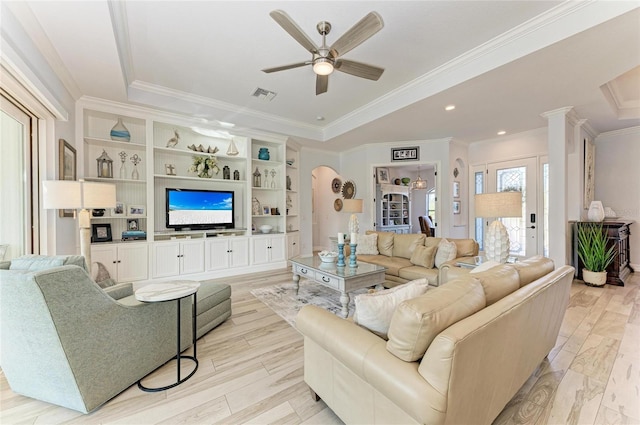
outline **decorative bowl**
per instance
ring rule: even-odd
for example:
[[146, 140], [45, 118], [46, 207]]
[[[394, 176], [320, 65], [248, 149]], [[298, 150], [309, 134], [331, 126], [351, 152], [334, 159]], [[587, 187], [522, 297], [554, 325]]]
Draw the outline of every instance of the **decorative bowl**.
[[401, 181], [403, 184], [403, 185], [407, 186], [409, 184], [410, 180], [410, 178], [406, 177], [405, 177], [401, 179]]
[[270, 233], [273, 228], [271, 225], [261, 225], [259, 228], [260, 232], [265, 233]]
[[337, 260], [338, 254], [335, 252], [325, 251], [321, 251], [318, 255], [322, 262], [327, 263], [331, 263]]

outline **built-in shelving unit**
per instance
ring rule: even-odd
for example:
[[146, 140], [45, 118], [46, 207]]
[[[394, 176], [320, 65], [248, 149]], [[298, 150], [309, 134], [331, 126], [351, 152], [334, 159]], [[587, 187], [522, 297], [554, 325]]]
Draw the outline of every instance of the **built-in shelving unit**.
[[[103, 216], [91, 218], [93, 224], [109, 223], [114, 241], [92, 244], [93, 259], [105, 264], [114, 279], [121, 281], [140, 281], [149, 279], [194, 278], [208, 278], [273, 269], [286, 266], [286, 258], [299, 254], [298, 148], [287, 146], [286, 137], [252, 132], [235, 132], [223, 128], [197, 129], [193, 118], [98, 100], [82, 100], [77, 104], [78, 134], [82, 134], [83, 144], [78, 153], [83, 163], [84, 179], [114, 183], [119, 208], [106, 210]], [[166, 188], [229, 190], [234, 192], [234, 229], [197, 230], [176, 231], [166, 228]], [[200, 177], [191, 168], [196, 157], [214, 158], [219, 171], [208, 177]], [[128, 230], [128, 219], [138, 218], [138, 229], [146, 232], [146, 240], [121, 241], [122, 232]], [[131, 135], [130, 142], [110, 140], [110, 132], [120, 118]], [[264, 234], [257, 230], [263, 223], [274, 227], [270, 233]], [[99, 168], [97, 158], [112, 160], [109, 166]], [[254, 173], [257, 168], [261, 176], [260, 185], [254, 185]], [[260, 155], [260, 148], [269, 150], [269, 160]], [[232, 141], [238, 154], [227, 154]], [[253, 200], [258, 200], [259, 208], [254, 212]], [[136, 174], [131, 159], [137, 157]]]
[[383, 231], [401, 233], [410, 233], [411, 229], [411, 220], [410, 207], [411, 205], [409, 189], [407, 186], [381, 184], [377, 185], [376, 202], [376, 230]]

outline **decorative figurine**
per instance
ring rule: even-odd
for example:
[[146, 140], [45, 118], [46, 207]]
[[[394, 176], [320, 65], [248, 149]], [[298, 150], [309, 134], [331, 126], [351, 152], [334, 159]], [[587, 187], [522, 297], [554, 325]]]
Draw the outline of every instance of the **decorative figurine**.
[[234, 170], [233, 177], [234, 180], [240, 180], [240, 174], [238, 170]]
[[268, 176], [269, 174], [268, 169], [264, 169], [264, 173], [265, 179], [263, 183], [263, 187], [267, 188], [268, 186]]
[[253, 174], [253, 187], [261, 187], [261, 175], [259, 170], [257, 166], [256, 169], [254, 173]]
[[276, 187], [276, 181], [275, 179], [276, 173], [275, 169], [273, 169], [271, 170], [271, 174], [272, 180], [271, 178], [271, 183], [270, 187], [273, 189], [277, 188]]
[[292, 181], [290, 176], [288, 174], [286, 177], [286, 190], [292, 190], [291, 185], [292, 185]]
[[252, 214], [255, 215], [261, 215], [261, 207], [260, 203], [257, 198], [253, 197], [252, 200]]
[[175, 136], [168, 140], [166, 147], [171, 148], [175, 147], [178, 143], [180, 140], [180, 136], [177, 130], [174, 129], [174, 132]]
[[223, 179], [228, 180], [230, 179], [230, 169], [226, 164], [223, 168]]
[[233, 138], [231, 138], [226, 154], [229, 156], [235, 156], [239, 154], [239, 152], [236, 146]]

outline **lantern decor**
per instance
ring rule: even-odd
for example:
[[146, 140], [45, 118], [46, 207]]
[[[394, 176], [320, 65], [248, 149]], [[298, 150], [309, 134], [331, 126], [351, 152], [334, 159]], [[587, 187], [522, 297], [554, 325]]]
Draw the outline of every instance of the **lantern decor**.
[[253, 174], [253, 187], [261, 187], [261, 174], [257, 166], [256, 169]]
[[141, 161], [141, 159], [137, 154], [133, 154], [130, 159], [133, 164], [134, 164], [134, 168], [132, 172], [132, 179], [134, 180], [138, 180], [139, 178], [139, 173], [137, 167], [138, 163], [142, 162]]
[[96, 160], [97, 162], [97, 177], [104, 178], [113, 178], [113, 161], [108, 155], [104, 149], [102, 153]]

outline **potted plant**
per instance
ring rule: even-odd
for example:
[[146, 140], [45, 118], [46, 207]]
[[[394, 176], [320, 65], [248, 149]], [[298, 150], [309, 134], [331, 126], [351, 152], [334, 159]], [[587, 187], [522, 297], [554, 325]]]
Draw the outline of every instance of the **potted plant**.
[[607, 268], [615, 258], [615, 246], [607, 247], [608, 238], [601, 223], [578, 223], [577, 231], [578, 233], [578, 254], [583, 263], [584, 267], [582, 271], [583, 281], [589, 286], [603, 287], [606, 282]]

